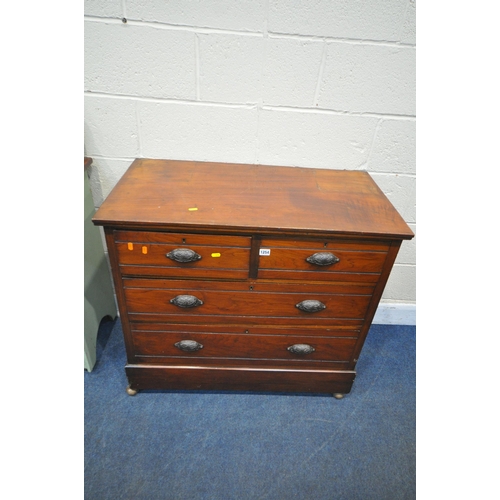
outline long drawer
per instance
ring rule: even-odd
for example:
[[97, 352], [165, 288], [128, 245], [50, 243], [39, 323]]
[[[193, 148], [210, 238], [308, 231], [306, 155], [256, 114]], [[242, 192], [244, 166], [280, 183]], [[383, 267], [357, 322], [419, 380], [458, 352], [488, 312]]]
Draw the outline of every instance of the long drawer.
[[262, 335], [235, 333], [222, 333], [212, 327], [212, 331], [194, 332], [189, 329], [185, 331], [169, 331], [141, 329], [132, 330], [135, 351], [138, 356], [151, 356], [193, 358], [214, 358], [225, 359], [229, 358], [248, 359], [277, 359], [297, 362], [308, 361], [350, 361], [357, 339], [353, 337], [324, 337], [320, 336], [308, 337], [304, 335]]
[[321, 285], [282, 283], [250, 283], [203, 281], [159, 280], [131, 280], [124, 280], [124, 290], [128, 312], [134, 320], [142, 317], [142, 321], [157, 321], [163, 317], [164, 321], [183, 322], [203, 322], [218, 323], [230, 320], [241, 323], [240, 318], [248, 318], [288, 321], [296, 321], [302, 324], [318, 324], [336, 320], [347, 320], [362, 321], [370, 301], [372, 288], [368, 286], [338, 285]]

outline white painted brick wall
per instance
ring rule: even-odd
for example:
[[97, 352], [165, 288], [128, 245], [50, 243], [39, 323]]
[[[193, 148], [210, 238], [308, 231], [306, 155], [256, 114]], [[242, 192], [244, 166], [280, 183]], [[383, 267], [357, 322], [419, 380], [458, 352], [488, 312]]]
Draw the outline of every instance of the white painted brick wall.
[[120, 158], [125, 157], [136, 157], [139, 153], [136, 101], [122, 98], [94, 96], [90, 94], [85, 96], [84, 125], [84, 136], [86, 156], [97, 157], [103, 156]]
[[381, 119], [376, 131], [369, 159], [368, 170], [372, 172], [387, 172], [414, 175], [416, 167], [416, 121], [385, 119]]
[[183, 26], [205, 27], [229, 30], [252, 31], [263, 31], [266, 22], [267, 0], [147, 0], [125, 0], [127, 18]]
[[84, 0], [84, 11], [85, 15], [90, 16], [106, 17], [111, 18], [119, 18], [123, 17], [122, 4], [122, 0]]
[[343, 111], [366, 112], [401, 115], [415, 115], [415, 49], [411, 47], [400, 47], [354, 43], [328, 42], [328, 47], [325, 67], [321, 84], [318, 103], [321, 108]]
[[147, 26], [136, 26], [120, 23], [121, 24], [85, 23], [85, 89], [95, 92], [164, 98], [185, 99], [195, 99], [196, 93], [195, 33], [158, 29]]
[[398, 35], [403, 26], [406, 10], [409, 2], [398, 0], [315, 0], [314, 2], [305, 0], [270, 0], [269, 21], [268, 26], [270, 31], [281, 33], [322, 36], [327, 37], [351, 39], [391, 41], [399, 41]]
[[266, 164], [339, 169], [360, 169], [366, 163], [377, 123], [377, 119], [352, 115], [337, 115], [311, 111], [303, 112], [266, 108], [261, 111], [259, 123], [259, 152], [258, 163]]
[[262, 98], [264, 103], [271, 105], [302, 107], [309, 108], [313, 106], [315, 102], [318, 77], [321, 67], [324, 42], [298, 39], [270, 37], [267, 43], [267, 48], [263, 78]]
[[138, 101], [138, 113], [140, 126], [141, 156], [152, 158], [170, 158], [191, 160], [232, 162], [236, 158], [239, 163], [254, 163], [257, 143], [258, 113], [257, 109], [231, 106], [226, 107], [203, 104], [168, 103], [162, 102], [144, 102]]
[[[416, 233], [415, 191], [416, 97], [415, 75], [416, 45], [416, 1], [412, 0], [171, 0], [85, 0], [85, 154], [92, 157], [91, 182], [95, 203], [98, 207], [135, 157], [150, 157], [343, 169], [361, 169], [369, 172]], [[411, 309], [415, 302], [416, 241], [404, 242], [381, 303], [398, 303], [398, 311]]]
[[228, 103], [258, 103], [261, 93], [261, 79], [263, 59], [263, 49], [264, 41], [261, 36], [237, 36], [225, 34], [212, 34], [198, 34], [199, 44], [200, 79], [199, 84], [200, 100], [207, 101]]

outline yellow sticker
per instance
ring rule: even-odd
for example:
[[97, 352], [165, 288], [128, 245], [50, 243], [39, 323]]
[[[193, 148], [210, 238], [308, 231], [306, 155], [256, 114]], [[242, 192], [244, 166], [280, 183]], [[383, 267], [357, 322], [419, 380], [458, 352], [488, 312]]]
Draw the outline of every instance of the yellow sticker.
[[148, 250], [146, 246], [142, 246], [142, 252], [143, 254], [147, 254], [147, 252]]
[[221, 255], [221, 253], [213, 253], [212, 252], [211, 257], [220, 257]]
[[191, 207], [193, 208], [188, 208], [188, 211], [196, 211], [199, 209], [196, 207]]
[[128, 246], [128, 250], [133, 250], [133, 243], [129, 242], [127, 246]]

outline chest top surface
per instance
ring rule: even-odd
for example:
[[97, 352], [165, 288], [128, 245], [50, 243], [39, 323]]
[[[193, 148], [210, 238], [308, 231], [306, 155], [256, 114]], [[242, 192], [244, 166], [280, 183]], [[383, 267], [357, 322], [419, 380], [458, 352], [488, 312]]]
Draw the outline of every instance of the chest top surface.
[[94, 224], [118, 227], [171, 228], [207, 228], [219, 231], [268, 231], [290, 233], [306, 231], [311, 232], [410, 239], [414, 234], [368, 173], [361, 171], [352, 171], [255, 165], [148, 159], [136, 159], [103, 203], [93, 218]]

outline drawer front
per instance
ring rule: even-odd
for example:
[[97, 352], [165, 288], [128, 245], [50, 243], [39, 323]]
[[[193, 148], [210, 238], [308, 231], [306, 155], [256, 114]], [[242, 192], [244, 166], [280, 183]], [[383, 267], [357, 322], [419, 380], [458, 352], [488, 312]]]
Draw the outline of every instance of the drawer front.
[[136, 275], [168, 277], [226, 278], [237, 279], [248, 279], [250, 256], [251, 238], [235, 236], [214, 236], [172, 233], [162, 233], [135, 231], [115, 231], [115, 242], [120, 268], [122, 275]]
[[265, 279], [335, 280], [370, 282], [376, 282], [382, 270], [388, 250], [388, 245], [382, 243], [302, 241], [270, 239], [263, 239], [261, 245], [258, 277]]
[[343, 361], [348, 362], [351, 358], [356, 342], [356, 338], [344, 337], [337, 338], [316, 336], [311, 338], [303, 335], [259, 335], [235, 333], [221, 333], [216, 330], [209, 333], [204, 333], [188, 331], [159, 331], [142, 329], [132, 331], [133, 340], [137, 355], [144, 356], [176, 357], [187, 358], [209, 358], [268, 359], [276, 359], [300, 362], [307, 361]]
[[158, 288], [158, 284], [151, 282], [151, 288], [136, 287], [133, 280], [128, 280], [124, 290], [129, 313], [133, 315], [146, 315], [151, 314], [165, 316], [165, 321], [184, 322], [221, 322], [231, 318], [245, 317], [282, 319], [298, 321], [302, 324], [314, 324], [337, 319], [363, 320], [372, 295], [328, 293], [328, 287], [324, 287], [320, 290], [312, 286], [284, 286], [279, 284], [251, 285], [247, 288], [237, 287], [235, 283], [215, 282], [196, 283], [168, 281], [162, 283], [164, 288]]

